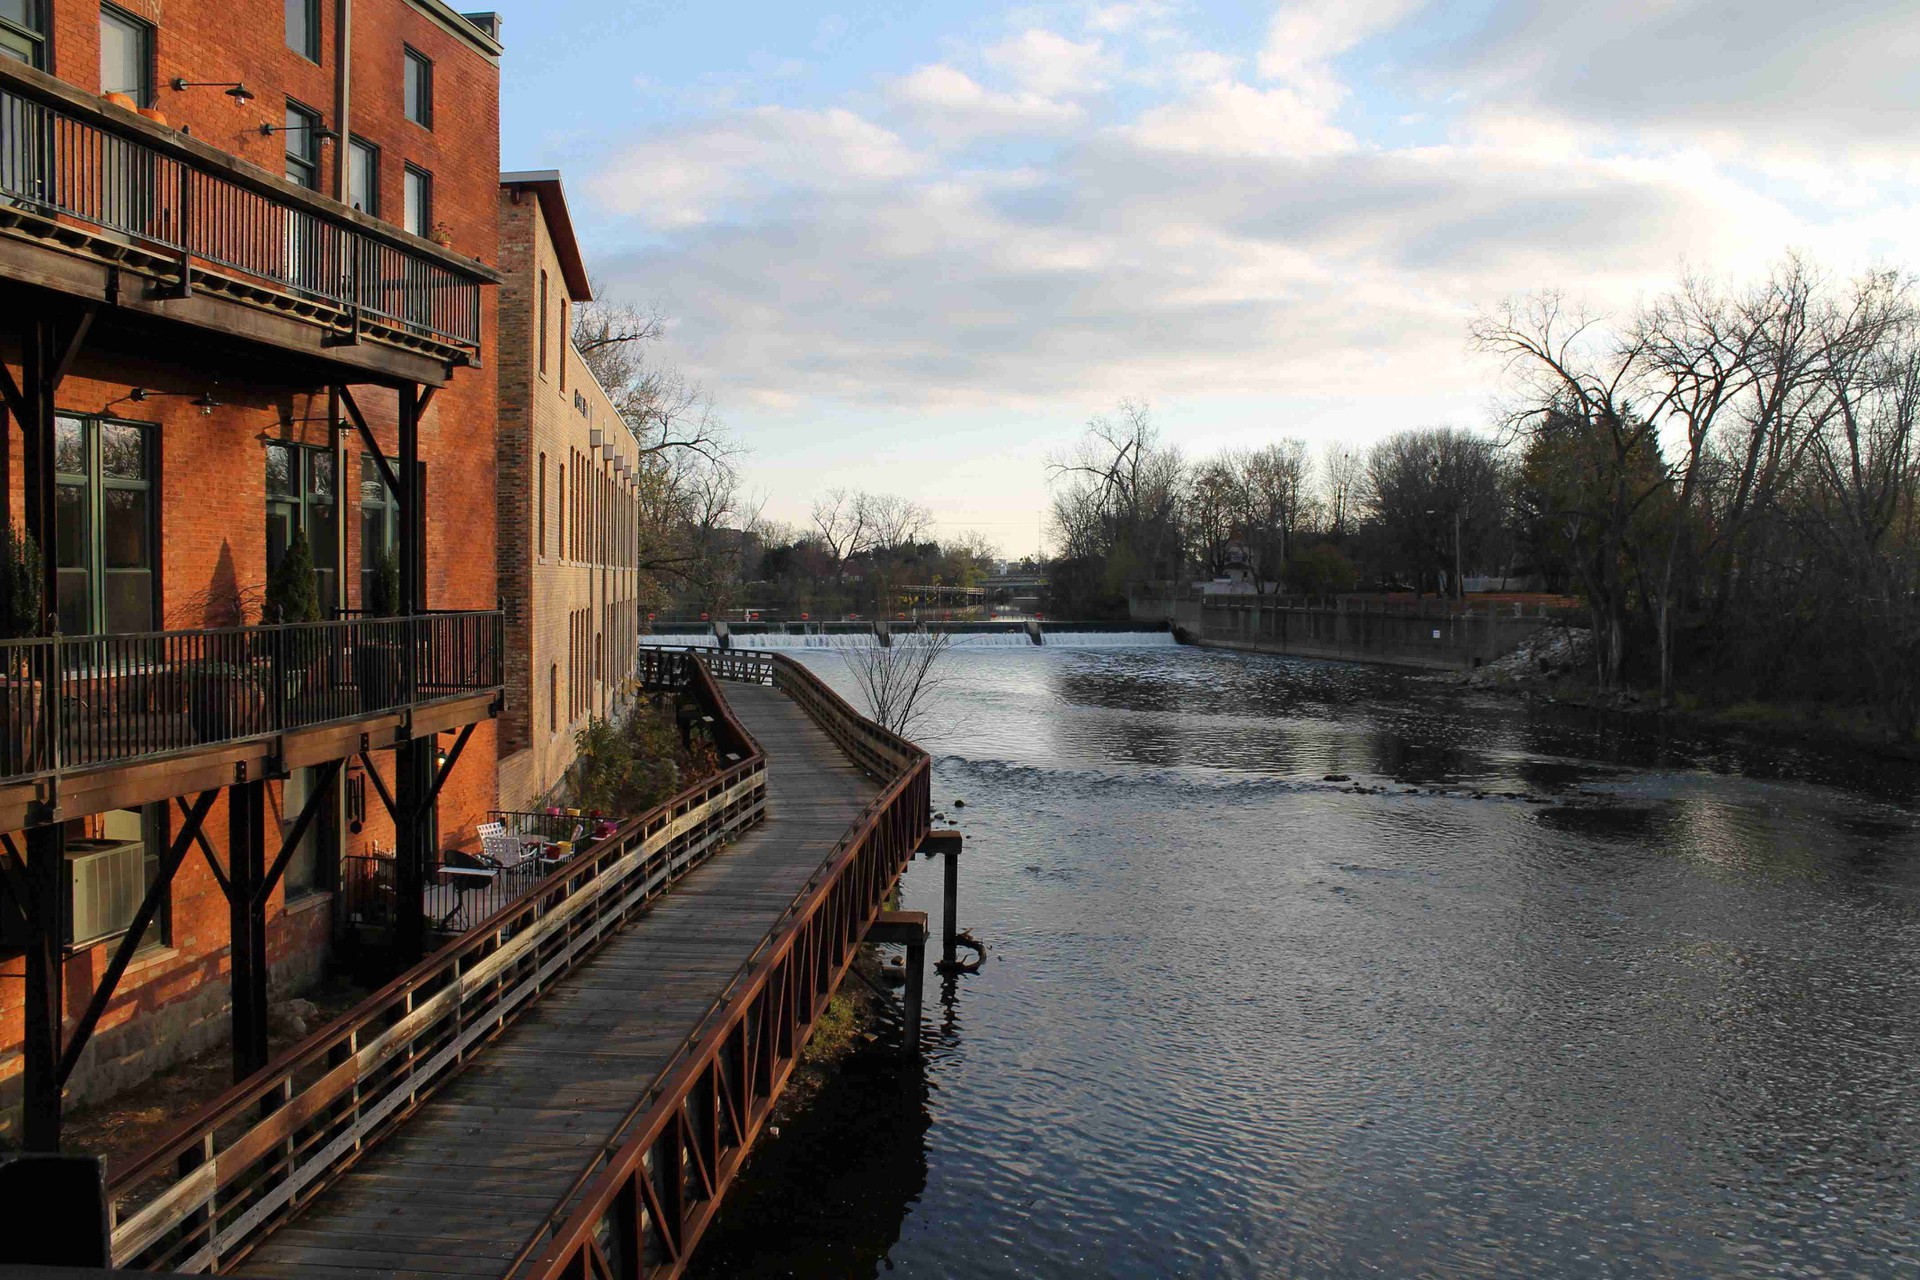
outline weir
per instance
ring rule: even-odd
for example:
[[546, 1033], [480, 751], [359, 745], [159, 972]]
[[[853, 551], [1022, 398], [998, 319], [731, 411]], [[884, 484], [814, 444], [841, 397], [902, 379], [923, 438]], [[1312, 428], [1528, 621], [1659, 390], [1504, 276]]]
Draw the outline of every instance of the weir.
[[[265, 1278], [428, 1273], [469, 1277], [677, 1276], [770, 1113], [815, 1023], [931, 826], [926, 753], [866, 720], [805, 669], [783, 656], [647, 652], [639, 660], [646, 687], [685, 690], [716, 712], [715, 739], [730, 767], [599, 840], [528, 893], [194, 1116], [110, 1178], [107, 1196], [113, 1266], [172, 1271], [232, 1271]], [[927, 847], [958, 853], [951, 834]], [[714, 679], [734, 682], [723, 699]]]
[[[928, 630], [949, 633], [952, 647], [970, 649], [995, 648], [1026, 649], [1041, 645], [1048, 647], [1091, 649], [1146, 647], [1170, 647], [1180, 642], [1167, 625], [1150, 623], [1131, 628], [1111, 623], [1059, 623], [1018, 621], [992, 624], [921, 624]], [[642, 646], [673, 649], [727, 649], [743, 651], [833, 650], [850, 647], [871, 647], [887, 643], [870, 625], [863, 631], [838, 630], [830, 633], [769, 630], [750, 631], [730, 624], [725, 639], [711, 629], [705, 632], [659, 632], [639, 637]], [[892, 636], [904, 635], [916, 624], [897, 622], [889, 624]]]

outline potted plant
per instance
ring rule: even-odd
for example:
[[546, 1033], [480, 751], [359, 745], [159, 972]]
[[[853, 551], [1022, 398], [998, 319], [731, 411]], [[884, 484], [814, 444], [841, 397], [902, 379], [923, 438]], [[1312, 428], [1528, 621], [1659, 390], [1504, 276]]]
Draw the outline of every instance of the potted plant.
[[397, 625], [378, 625], [374, 620], [395, 617], [400, 613], [400, 576], [397, 555], [390, 549], [378, 557], [363, 607], [364, 616], [355, 645], [356, 678], [360, 688], [364, 707], [369, 710], [399, 706], [404, 696], [404, 641]]
[[[10, 777], [37, 769], [42, 753], [41, 710], [43, 703], [42, 671], [37, 671], [31, 657], [32, 646], [9, 650], [4, 664], [0, 664], [0, 699], [5, 705], [5, 732], [0, 737], [0, 772]], [[44, 599], [44, 565], [38, 545], [29, 533], [0, 525], [0, 639], [19, 640], [35, 638], [41, 634]]]
[[[296, 529], [293, 540], [268, 581], [263, 609], [263, 621], [284, 626], [314, 622], [320, 619], [318, 582], [310, 545], [303, 529]], [[321, 656], [307, 633], [282, 630], [273, 635], [283, 674], [283, 696], [291, 703], [305, 691], [312, 668]]]
[[437, 245], [444, 248], [450, 248], [453, 243], [453, 232], [451, 227], [448, 223], [440, 222], [434, 225], [431, 232], [430, 239]]
[[266, 690], [260, 673], [252, 664], [209, 660], [188, 664], [185, 670], [189, 716], [196, 738], [203, 743], [224, 741], [266, 732], [271, 725], [267, 712]]

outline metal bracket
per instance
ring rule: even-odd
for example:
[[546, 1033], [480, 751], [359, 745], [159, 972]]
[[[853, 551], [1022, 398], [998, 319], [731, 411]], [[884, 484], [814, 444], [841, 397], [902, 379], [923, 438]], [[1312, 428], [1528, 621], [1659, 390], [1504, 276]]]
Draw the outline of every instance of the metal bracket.
[[248, 767], [246, 761], [240, 761], [235, 763], [234, 772], [235, 774], [234, 779], [235, 784], [245, 784], [248, 780]]

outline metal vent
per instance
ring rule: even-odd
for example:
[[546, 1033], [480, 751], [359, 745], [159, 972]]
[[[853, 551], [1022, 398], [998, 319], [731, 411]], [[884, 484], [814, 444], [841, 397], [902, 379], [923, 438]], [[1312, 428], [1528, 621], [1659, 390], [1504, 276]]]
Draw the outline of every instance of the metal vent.
[[74, 853], [69, 859], [73, 945], [83, 945], [126, 930], [139, 908], [145, 893], [145, 843], [134, 841]]

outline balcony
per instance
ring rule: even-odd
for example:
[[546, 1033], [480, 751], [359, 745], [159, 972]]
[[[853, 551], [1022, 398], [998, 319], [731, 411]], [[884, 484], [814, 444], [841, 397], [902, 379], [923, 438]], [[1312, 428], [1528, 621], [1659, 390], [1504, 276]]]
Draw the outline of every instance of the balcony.
[[477, 611], [297, 624], [0, 642], [0, 830], [14, 829], [53, 806], [70, 815], [161, 799], [235, 779], [330, 760], [491, 717], [503, 685], [500, 612]]
[[[444, 382], [449, 368], [477, 362], [481, 338], [480, 288], [499, 280], [498, 273], [283, 180], [209, 145], [108, 106], [47, 75], [0, 58], [0, 276], [112, 302], [330, 360], [418, 381]], [[58, 264], [25, 259], [29, 247], [61, 257]]]

